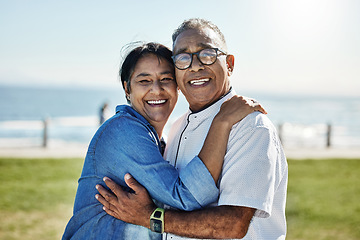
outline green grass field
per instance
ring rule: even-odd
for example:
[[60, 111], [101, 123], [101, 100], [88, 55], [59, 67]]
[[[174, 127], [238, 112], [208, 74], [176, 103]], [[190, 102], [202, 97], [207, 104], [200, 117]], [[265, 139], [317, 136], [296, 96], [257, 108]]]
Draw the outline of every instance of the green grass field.
[[[0, 158], [0, 239], [8, 240], [17, 239], [60, 239], [66, 224], [71, 215], [73, 202], [77, 185], [77, 180], [80, 175], [83, 162], [83, 159], [12, 159]], [[289, 178], [287, 208], [288, 234], [286, 239], [360, 239], [360, 206], [359, 202], [360, 192], [360, 159], [356, 160], [332, 159], [334, 160], [289, 160]]]

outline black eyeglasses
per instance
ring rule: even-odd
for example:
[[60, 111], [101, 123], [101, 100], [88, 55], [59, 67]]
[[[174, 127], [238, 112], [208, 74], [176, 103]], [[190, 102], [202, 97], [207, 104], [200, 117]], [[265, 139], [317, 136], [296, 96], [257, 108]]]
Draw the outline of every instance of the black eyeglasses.
[[215, 63], [219, 55], [227, 55], [225, 52], [217, 48], [206, 48], [194, 53], [180, 53], [176, 55], [172, 56], [173, 61], [177, 69], [184, 70], [190, 67], [192, 63], [193, 59], [193, 55], [196, 55], [201, 64], [206, 65], [210, 65]]

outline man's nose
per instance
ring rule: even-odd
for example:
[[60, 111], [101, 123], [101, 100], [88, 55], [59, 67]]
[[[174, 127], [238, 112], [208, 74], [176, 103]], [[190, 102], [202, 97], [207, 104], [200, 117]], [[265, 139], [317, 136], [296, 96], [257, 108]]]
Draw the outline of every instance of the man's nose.
[[204, 65], [200, 62], [198, 55], [195, 55], [194, 53], [193, 57], [192, 62], [189, 68], [190, 71], [198, 71], [202, 69], [204, 69]]

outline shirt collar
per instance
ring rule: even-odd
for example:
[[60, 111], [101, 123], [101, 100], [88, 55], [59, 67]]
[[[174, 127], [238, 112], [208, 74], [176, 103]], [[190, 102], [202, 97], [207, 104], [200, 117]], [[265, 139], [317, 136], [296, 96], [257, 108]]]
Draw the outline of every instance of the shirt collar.
[[216, 101], [210, 105], [200, 111], [194, 112], [189, 109], [188, 114], [188, 115], [192, 115], [206, 118], [212, 116], [216, 116], [213, 114], [215, 114], [220, 110], [221, 106], [224, 102], [232, 97], [236, 94], [232, 87], [231, 86], [230, 90]]
[[206, 110], [209, 109], [217, 108], [223, 104], [226, 100], [230, 98], [236, 94], [232, 87], [230, 87], [230, 90], [219, 98], [219, 99], [214, 102], [208, 106], [198, 111], [191, 111], [193, 110], [189, 109], [190, 114], [195, 114], [200, 113], [204, 111], [208, 111]]
[[228, 95], [232, 92], [233, 92], [232, 87], [230, 87], [230, 90], [219, 98], [219, 99], [214, 102], [210, 105], [198, 111], [193, 111], [190, 109], [189, 109], [191, 113], [198, 113], [207, 109], [214, 105], [218, 105], [216, 104], [223, 99], [223, 98], [228, 99], [227, 96]]
[[116, 106], [116, 114], [121, 113], [129, 114], [130, 115], [136, 118], [146, 125], [150, 126], [152, 127], [148, 121], [140, 114], [130, 106], [128, 105], [120, 105]]

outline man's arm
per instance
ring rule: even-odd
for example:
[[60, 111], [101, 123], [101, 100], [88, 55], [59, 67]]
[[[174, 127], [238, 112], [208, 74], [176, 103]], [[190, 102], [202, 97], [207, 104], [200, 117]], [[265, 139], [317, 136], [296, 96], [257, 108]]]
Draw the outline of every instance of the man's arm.
[[[189, 212], [173, 210], [165, 210], [164, 224], [165, 232], [171, 233], [182, 236], [197, 238], [243, 238], [246, 234], [250, 223], [256, 209], [238, 206], [218, 206]], [[99, 201], [104, 205], [104, 210], [110, 215], [126, 222], [150, 228], [150, 216], [156, 207], [145, 189], [133, 178], [126, 174], [125, 181], [128, 186], [133, 189], [135, 193], [124, 192], [116, 183], [107, 178], [105, 180], [106, 185], [114, 192], [112, 193], [99, 185], [97, 187], [101, 195], [96, 196]]]
[[234, 238], [239, 239], [243, 238], [246, 234], [250, 223], [256, 209], [238, 206], [216, 206], [218, 207], [207, 208], [190, 212], [170, 210], [165, 210], [165, 232], [176, 234], [176, 235], [194, 238]]

